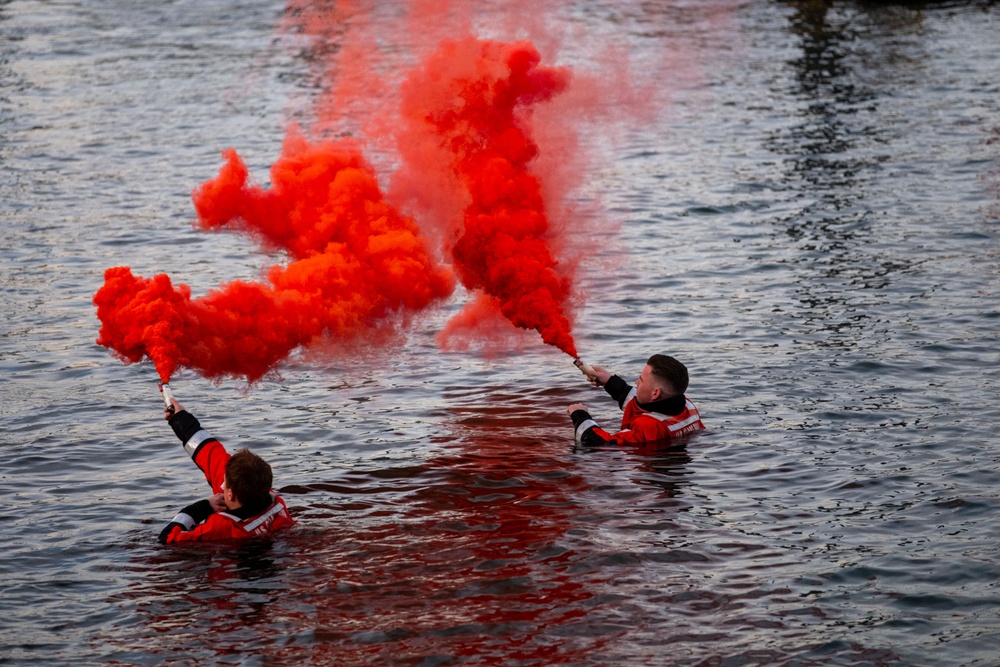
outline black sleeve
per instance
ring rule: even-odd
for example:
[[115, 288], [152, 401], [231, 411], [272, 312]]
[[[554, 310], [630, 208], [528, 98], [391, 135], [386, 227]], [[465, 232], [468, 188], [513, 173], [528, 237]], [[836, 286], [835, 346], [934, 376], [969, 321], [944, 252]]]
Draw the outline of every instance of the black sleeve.
[[602, 437], [594, 428], [589, 428], [581, 437], [580, 444], [584, 446], [595, 447], [593, 446], [607, 445], [610, 441]]
[[214, 511], [208, 499], [203, 499], [189, 505], [179, 512], [170, 523], [167, 524], [158, 536], [158, 540], [160, 544], [166, 544], [169, 536], [173, 531], [175, 527], [179, 527], [185, 531], [190, 531], [196, 526], [205, 521]]
[[185, 444], [191, 437], [201, 429], [200, 421], [184, 409], [171, 417], [168, 422], [179, 439]]
[[573, 412], [570, 416], [572, 421], [575, 428], [584, 422], [593, 419], [587, 411], [582, 409], [578, 409]]
[[625, 401], [632, 388], [627, 382], [617, 375], [612, 375], [605, 385], [606, 392], [618, 403], [620, 408], [624, 408]]
[[214, 511], [208, 499], [202, 499], [184, 508], [181, 512], [191, 517], [197, 525], [205, 521]]
[[579, 409], [574, 411], [570, 416], [573, 422], [575, 434], [576, 443], [586, 446], [593, 446], [605, 444], [609, 441], [602, 436], [603, 431], [586, 410]]

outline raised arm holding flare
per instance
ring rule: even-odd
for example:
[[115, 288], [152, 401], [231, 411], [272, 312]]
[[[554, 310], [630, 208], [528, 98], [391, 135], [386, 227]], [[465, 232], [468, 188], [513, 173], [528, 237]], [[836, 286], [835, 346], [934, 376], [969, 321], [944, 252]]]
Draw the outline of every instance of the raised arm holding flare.
[[205, 475], [213, 495], [188, 506], [175, 516], [159, 535], [160, 544], [197, 541], [237, 540], [268, 535], [275, 531], [294, 523], [283, 500], [272, 490], [272, 472], [268, 463], [248, 449], [243, 449], [231, 456], [222, 444], [203, 429], [197, 419], [183, 408], [167, 390], [164, 394], [166, 406], [164, 411], [166, 418], [188, 454]]
[[604, 387], [608, 394], [617, 401], [623, 412], [621, 428], [617, 433], [611, 433], [601, 428], [591, 416], [585, 404], [577, 403], [568, 406], [567, 411], [574, 423], [576, 442], [583, 445], [596, 445], [610, 443], [620, 445], [634, 445], [672, 440], [705, 428], [696, 407], [684, 395], [688, 385], [688, 373], [686, 367], [674, 358], [666, 355], [655, 354], [650, 357], [633, 387], [620, 377], [610, 373], [600, 366], [589, 367], [588, 378], [594, 384]]

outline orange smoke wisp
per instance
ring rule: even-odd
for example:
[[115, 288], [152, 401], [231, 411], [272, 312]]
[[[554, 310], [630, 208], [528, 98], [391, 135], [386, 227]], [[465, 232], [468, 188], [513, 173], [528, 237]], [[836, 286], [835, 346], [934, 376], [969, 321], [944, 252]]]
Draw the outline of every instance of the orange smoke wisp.
[[385, 202], [372, 170], [351, 146], [327, 142], [314, 144], [295, 134], [286, 141], [281, 158], [271, 167], [272, 187], [266, 190], [248, 183], [249, 172], [235, 151], [227, 151], [219, 176], [204, 183], [192, 194], [202, 229], [226, 229], [251, 234], [269, 248], [286, 250], [294, 261], [269, 268], [265, 282], [233, 281], [195, 300], [186, 286], [174, 289], [164, 274], [151, 279], [136, 278], [127, 267], [110, 268], [95, 298], [102, 327], [99, 341], [129, 363], [152, 358], [165, 383], [176, 368], [188, 367], [208, 378], [245, 377], [250, 384], [273, 372], [296, 348], [305, 348], [322, 339], [363, 340], [373, 329], [404, 320], [453, 293], [454, 276], [435, 262], [416, 225]]
[[178, 342], [191, 323], [185, 307], [191, 292], [184, 286], [175, 291], [168, 276], [161, 274], [149, 279], [134, 276], [129, 267], [111, 267], [105, 271], [105, 283], [94, 296], [98, 317], [102, 323], [96, 343], [113, 350], [125, 363], [136, 363], [147, 357], [153, 361], [162, 382], [167, 383], [176, 369], [181, 354]]
[[[162, 382], [167, 383], [178, 368], [189, 368], [208, 378], [243, 377], [252, 383], [266, 375], [295, 348], [322, 332], [321, 322], [302, 316], [309, 312], [306, 304], [281, 303], [274, 291], [267, 286], [252, 282], [236, 281], [199, 299], [191, 299], [187, 285], [173, 286], [167, 274], [159, 274], [150, 279], [133, 275], [129, 267], [113, 267], [106, 271], [104, 284], [94, 296], [102, 326], [97, 343], [110, 349], [126, 363], [135, 363], [147, 358], [153, 361]], [[282, 326], [260, 327], [280, 321]]]
[[[402, 115], [407, 126], [400, 136], [400, 151], [407, 163], [407, 179], [437, 160], [431, 167], [444, 170], [447, 175], [433, 183], [438, 190], [450, 183], [454, 201], [468, 202], [459, 219], [450, 221], [451, 252], [462, 283], [470, 290], [480, 290], [495, 298], [503, 315], [516, 326], [538, 331], [544, 342], [576, 356], [566, 304], [572, 288], [570, 277], [563, 273], [550, 248], [552, 236], [539, 179], [529, 168], [539, 149], [530, 136], [531, 107], [552, 98], [569, 86], [570, 74], [566, 68], [540, 67], [540, 55], [530, 42], [504, 43], [469, 38], [444, 42], [409, 78], [402, 88]], [[436, 150], [429, 150], [427, 136], [433, 137]]]
[[350, 142], [322, 142], [313, 144], [294, 132], [286, 139], [281, 157], [272, 165], [270, 190], [246, 184], [246, 170], [235, 150], [224, 153], [227, 160], [218, 177], [205, 183], [192, 194], [200, 225], [205, 229], [230, 229], [248, 233], [273, 248], [286, 250], [295, 261], [287, 267], [273, 267], [267, 277], [279, 292], [293, 291], [322, 294], [324, 304], [355, 304], [362, 319], [370, 321], [400, 310], [418, 311], [451, 294], [455, 285], [451, 272], [436, 263], [417, 225], [386, 202], [373, 170]]
[[385, 203], [372, 170], [352, 144], [331, 142], [314, 144], [293, 131], [286, 139], [280, 157], [271, 167], [272, 188], [265, 190], [250, 183], [249, 171], [234, 149], [223, 151], [225, 162], [217, 178], [207, 181], [193, 191], [192, 196], [200, 228], [207, 231], [224, 229], [249, 233], [270, 249], [287, 250], [292, 257], [299, 259], [323, 252], [331, 242], [342, 242], [362, 231], [379, 216], [394, 216], [393, 223], [399, 225], [402, 218]]

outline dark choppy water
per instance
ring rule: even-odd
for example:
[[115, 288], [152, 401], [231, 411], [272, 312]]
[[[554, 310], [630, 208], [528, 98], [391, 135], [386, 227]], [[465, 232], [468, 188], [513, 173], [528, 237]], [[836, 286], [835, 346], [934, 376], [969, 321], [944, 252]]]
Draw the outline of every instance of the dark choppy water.
[[[613, 406], [591, 393], [562, 355], [535, 343], [499, 361], [438, 352], [432, 340], [445, 314], [420, 321], [398, 348], [370, 359], [288, 367], [284, 380], [244, 392], [236, 382], [216, 386], [183, 372], [174, 383], [180, 398], [229, 444], [254, 446], [270, 459], [301, 528], [267, 545], [171, 551], [153, 543], [161, 524], [204, 489], [163, 423], [151, 368], [121, 365], [93, 343], [98, 327], [90, 301], [106, 267], [126, 263], [143, 276], [166, 270], [199, 293], [233, 277], [252, 277], [267, 260], [242, 239], [192, 232], [190, 190], [217, 170], [220, 150], [234, 145], [259, 177], [278, 153], [286, 121], [307, 107], [316, 85], [301, 49], [279, 27], [284, 9], [278, 1], [123, 3], [0, 1], [0, 300], [0, 414], [2, 418], [0, 608], [0, 664], [20, 664], [941, 665], [1000, 665], [1000, 456], [996, 451], [1000, 305], [1000, 6], [992, 2], [888, 3], [738, 2], [588, 3], [552, 10], [588, 39], [617, 41], [669, 93], [659, 115], [586, 136], [597, 152], [580, 195], [621, 225], [579, 269], [588, 300], [575, 331], [585, 357], [633, 374], [650, 351], [670, 351], [690, 363], [693, 397], [711, 429], [681, 451], [653, 454], [573, 450], [565, 404], [587, 399], [601, 419], [613, 420]], [[586, 55], [569, 44], [566, 63]]]

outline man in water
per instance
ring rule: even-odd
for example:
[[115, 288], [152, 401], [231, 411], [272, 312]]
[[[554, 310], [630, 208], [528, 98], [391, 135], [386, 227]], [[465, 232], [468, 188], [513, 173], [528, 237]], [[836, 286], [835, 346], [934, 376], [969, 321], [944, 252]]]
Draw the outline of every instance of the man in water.
[[235, 540], [268, 535], [277, 530], [295, 523], [282, 500], [271, 488], [272, 474], [270, 466], [259, 456], [244, 448], [232, 456], [220, 442], [202, 429], [198, 420], [184, 409], [176, 400], [170, 398], [171, 407], [165, 408], [165, 418], [183, 444], [185, 450], [205, 475], [214, 495], [190, 505], [177, 514], [159, 535], [160, 544], [197, 541]]
[[617, 401], [623, 412], [621, 430], [612, 434], [602, 429], [590, 416], [587, 406], [581, 403], [571, 404], [567, 409], [575, 428], [576, 443], [584, 445], [596, 445], [608, 443], [620, 445], [632, 445], [673, 440], [705, 428], [696, 407], [683, 395], [688, 386], [688, 372], [683, 364], [671, 356], [656, 354], [650, 357], [633, 388], [617, 375], [613, 375], [601, 367], [593, 367], [593, 383], [604, 386], [608, 394]]

